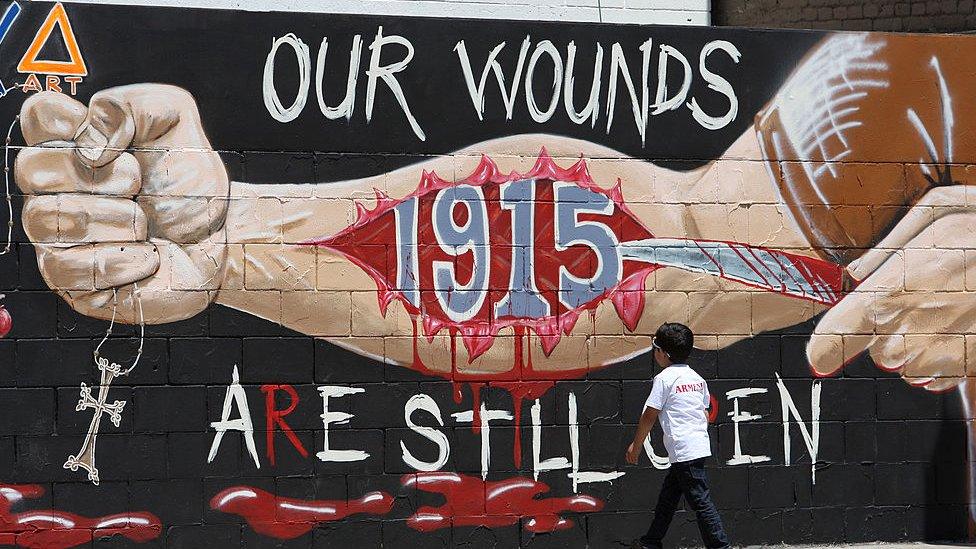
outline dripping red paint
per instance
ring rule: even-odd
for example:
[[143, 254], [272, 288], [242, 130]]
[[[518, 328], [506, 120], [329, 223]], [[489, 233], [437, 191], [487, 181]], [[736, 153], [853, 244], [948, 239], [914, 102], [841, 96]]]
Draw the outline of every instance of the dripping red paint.
[[497, 387], [504, 389], [511, 395], [513, 400], [514, 420], [515, 431], [514, 435], [513, 458], [516, 467], [520, 467], [522, 454], [521, 449], [521, 416], [522, 404], [525, 399], [532, 400], [538, 399], [554, 385], [554, 381], [524, 381], [520, 382], [496, 382], [491, 385]]

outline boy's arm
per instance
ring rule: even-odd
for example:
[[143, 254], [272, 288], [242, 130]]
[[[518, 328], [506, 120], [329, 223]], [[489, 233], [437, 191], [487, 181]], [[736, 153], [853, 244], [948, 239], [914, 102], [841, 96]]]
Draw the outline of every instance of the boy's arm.
[[706, 421], [708, 421], [708, 418], [711, 412], [711, 396], [706, 382], [704, 386], [703, 397], [703, 402], [704, 412], [706, 417]]
[[657, 421], [660, 410], [647, 405], [639, 421], [637, 429], [634, 438], [627, 451], [627, 461], [632, 464], [636, 464], [639, 452], [643, 445], [643, 441], [647, 438], [651, 430]]
[[648, 436], [653, 427], [657, 421], [660, 412], [661, 411], [653, 407], [646, 407], [639, 421], [633, 442], [633, 444], [639, 447]]

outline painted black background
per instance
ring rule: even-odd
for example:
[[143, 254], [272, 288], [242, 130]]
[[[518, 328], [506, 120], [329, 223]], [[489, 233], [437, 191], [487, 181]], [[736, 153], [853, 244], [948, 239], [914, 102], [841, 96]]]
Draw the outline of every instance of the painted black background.
[[[176, 547], [282, 546], [377, 547], [608, 547], [625, 546], [645, 528], [663, 472], [623, 465], [622, 455], [654, 372], [645, 356], [591, 375], [592, 379], [560, 383], [543, 398], [546, 455], [566, 454], [566, 394], [572, 390], [580, 400], [582, 468], [628, 472], [612, 485], [586, 485], [584, 491], [608, 500], [604, 512], [577, 518], [573, 531], [533, 536], [515, 527], [490, 529], [457, 528], [419, 535], [402, 522], [419, 505], [437, 505], [438, 497], [400, 490], [400, 438], [422, 453], [424, 441], [402, 427], [402, 405], [410, 395], [427, 391], [441, 404], [444, 415], [470, 408], [470, 396], [454, 407], [449, 383], [378, 363], [252, 317], [218, 306], [184, 322], [149, 328], [145, 357], [133, 375], [116, 383], [110, 397], [130, 401], [119, 429], [103, 423], [97, 457], [104, 481], [97, 489], [60, 465], [80, 444], [91, 414], [74, 412], [79, 383], [96, 379], [89, 355], [106, 324], [79, 316], [46, 289], [18, 221], [13, 253], [0, 257], [0, 285], [15, 328], [0, 344], [0, 483], [42, 483], [48, 495], [17, 509], [54, 507], [89, 515], [148, 509], [167, 526], [154, 545]], [[525, 132], [544, 132], [580, 137], [673, 167], [690, 167], [717, 156], [743, 131], [796, 63], [823, 34], [804, 32], [215, 11], [67, 4], [67, 9], [90, 72], [78, 89], [80, 101], [104, 87], [141, 82], [167, 82], [185, 87], [196, 96], [208, 134], [234, 177], [254, 182], [330, 181], [373, 174], [489, 138]], [[802, 352], [813, 322], [760, 336], [715, 353], [697, 353], [692, 362], [709, 381], [713, 394], [747, 386], [768, 388], [769, 393], [749, 399], [749, 410], [765, 418], [741, 428], [746, 453], [771, 455], [772, 462], [754, 466], [720, 467], [733, 453], [727, 400], [712, 433], [716, 457], [711, 474], [715, 496], [735, 542], [831, 542], [888, 539], [962, 539], [964, 528], [965, 435], [956, 394], [932, 395], [911, 388], [863, 359], [823, 385], [820, 452], [816, 486], [810, 483], [810, 463], [797, 428], [792, 430], [794, 466], [784, 467], [779, 405], [773, 374], [783, 375], [804, 418], [809, 418], [810, 375]], [[506, 39], [503, 67], [511, 69], [524, 36], [552, 41], [561, 52], [570, 39], [577, 44], [577, 103], [587, 98], [595, 41], [603, 44], [607, 64], [612, 42], [621, 42], [633, 75], [640, 67], [639, 45], [648, 38], [677, 47], [696, 68], [700, 46], [713, 39], [728, 39], [742, 51], [742, 61], [734, 66], [721, 51], [709, 57], [709, 67], [732, 82], [740, 102], [737, 121], [720, 131], [703, 130], [684, 108], [649, 119], [646, 146], [641, 147], [625, 89], [620, 88], [613, 130], [607, 136], [603, 111], [595, 129], [571, 123], [561, 109], [544, 127], [530, 120], [520, 91], [513, 120], [507, 121], [492, 77], [489, 81], [486, 120], [477, 121], [452, 47], [463, 38], [477, 76], [488, 50]], [[313, 93], [298, 120], [283, 125], [270, 118], [260, 97], [263, 65], [273, 39], [292, 31], [310, 46], [313, 62], [322, 36], [329, 36], [327, 95], [333, 105], [344, 91], [351, 35], [363, 34], [362, 72], [369, 64], [368, 46], [379, 27], [412, 40], [416, 57], [399, 77], [412, 110], [427, 134], [426, 143], [416, 139], [388, 90], [380, 83], [372, 122], [364, 123], [365, 75], [361, 73], [353, 120], [328, 121], [319, 112]], [[275, 468], [267, 462], [263, 433], [255, 433], [263, 467], [256, 471], [237, 437], [227, 436], [214, 464], [205, 463], [224, 392], [233, 365], [240, 365], [256, 429], [264, 428], [262, 383], [292, 383], [302, 400], [289, 420], [312, 455], [322, 444], [318, 384], [334, 383], [366, 386], [367, 394], [336, 401], [357, 417], [333, 434], [333, 447], [361, 448], [373, 454], [368, 462], [345, 466], [301, 458], [279, 434]], [[217, 490], [245, 483], [294, 497], [340, 498], [382, 488], [399, 496], [392, 514], [324, 525], [308, 536], [281, 544], [255, 534], [235, 517], [208, 510], [207, 501]], [[0, 77], [7, 86], [22, 79], [14, 68], [51, 4], [30, 3], [0, 47]], [[461, 426], [452, 431], [452, 471], [478, 472], [478, 437]], [[493, 429], [492, 478], [512, 477], [511, 429]], [[726, 101], [696, 77], [691, 92], [708, 112], [724, 113]], [[674, 541], [698, 542], [693, 520], [685, 513], [674, 524]], [[25, 96], [17, 89], [0, 100], [0, 125], [11, 119]], [[113, 348], [120, 356], [136, 347], [131, 328], [121, 327]], [[557, 496], [570, 493], [569, 482], [556, 472], [542, 476]], [[509, 408], [508, 396], [489, 388], [483, 396], [492, 405]], [[525, 429], [523, 464], [531, 460], [530, 429]], [[51, 43], [44, 55], [64, 59], [64, 50]], [[97, 546], [126, 546], [124, 539], [96, 541]], [[539, 103], [549, 97], [540, 71]], [[277, 82], [287, 104], [288, 76]]]
[[[648, 159], [704, 161], [718, 156], [751, 122], [753, 114], [766, 102], [798, 59], [823, 35], [815, 32], [744, 31], [716, 28], [693, 28], [413, 18], [78, 5], [67, 6], [90, 72], [77, 96], [83, 101], [100, 88], [140, 82], [165, 82], [185, 87], [197, 98], [207, 132], [216, 149], [232, 151], [284, 151], [419, 154], [445, 153], [488, 138], [527, 132], [553, 133], [588, 139]], [[503, 40], [508, 43], [500, 58], [510, 85], [519, 47], [527, 34], [534, 44], [549, 39], [563, 55], [569, 40], [577, 44], [576, 99], [579, 108], [588, 96], [596, 42], [603, 44], [604, 60], [601, 112], [595, 129], [571, 123], [560, 104], [556, 115], [546, 124], [535, 123], [528, 114], [521, 84], [513, 120], [507, 121], [493, 76], [489, 80], [485, 121], [477, 120], [453, 46], [464, 39], [477, 79], [489, 50]], [[658, 44], [671, 44], [687, 57], [696, 76], [688, 97], [697, 97], [707, 113], [724, 114], [729, 104], [723, 95], [707, 89], [697, 73], [699, 49], [716, 38], [731, 41], [743, 53], [740, 64], [733, 63], [723, 51], [708, 57], [708, 67], [732, 83], [740, 102], [738, 119], [721, 131], [703, 130], [686, 107], [649, 118], [646, 146], [642, 148], [631, 111], [629, 96], [621, 81], [613, 127], [608, 137], [605, 130], [610, 48], [615, 41], [621, 44], [636, 83], [640, 76], [641, 54], [637, 47], [650, 37], [654, 42], [649, 81], [652, 103], [655, 90]], [[361, 34], [364, 43], [355, 113], [351, 121], [330, 121], [320, 114], [312, 91], [302, 115], [286, 125], [273, 120], [264, 107], [260, 88], [265, 60], [274, 39], [292, 32], [309, 45], [313, 67], [321, 38], [330, 38], [324, 84], [328, 104], [335, 105], [344, 94], [351, 36]], [[410, 106], [428, 136], [425, 143], [415, 137], [389, 90], [380, 82], [372, 122], [365, 123], [365, 90], [371, 43], [381, 25], [385, 36], [398, 34], [409, 39], [415, 47], [414, 60], [398, 77]], [[0, 47], [0, 72], [6, 83], [23, 80], [14, 68], [47, 12], [46, 3], [32, 3], [22, 14]], [[295, 85], [295, 63], [290, 47], [280, 49], [276, 84], [284, 104], [289, 105]], [[551, 66], [544, 55], [536, 70], [537, 100], [543, 107], [550, 96]], [[401, 59], [402, 47], [384, 47], [384, 64]], [[20, 102], [15, 94], [2, 101], [2, 114], [13, 113]], [[358, 174], [336, 168], [320, 175], [330, 179]]]

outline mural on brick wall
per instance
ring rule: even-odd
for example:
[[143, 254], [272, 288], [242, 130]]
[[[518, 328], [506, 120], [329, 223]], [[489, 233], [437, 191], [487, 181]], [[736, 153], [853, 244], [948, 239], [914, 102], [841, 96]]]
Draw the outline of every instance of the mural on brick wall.
[[[653, 488], [670, 464], [655, 431], [637, 467], [622, 458], [656, 369], [648, 353], [653, 332], [666, 320], [687, 323], [696, 333], [692, 365], [710, 382], [714, 494], [736, 542], [831, 542], [888, 539], [964, 539], [976, 533], [974, 382], [976, 280], [969, 110], [968, 37], [473, 21], [10, 2], [0, 22], [0, 125], [9, 130], [4, 155], [9, 227], [0, 269], [0, 526], [0, 543], [28, 547], [73, 547], [103, 537], [180, 546], [251, 544], [405, 546], [605, 546], [630, 543], [647, 525]], [[675, 526], [674, 540], [697, 539], [692, 520]]]

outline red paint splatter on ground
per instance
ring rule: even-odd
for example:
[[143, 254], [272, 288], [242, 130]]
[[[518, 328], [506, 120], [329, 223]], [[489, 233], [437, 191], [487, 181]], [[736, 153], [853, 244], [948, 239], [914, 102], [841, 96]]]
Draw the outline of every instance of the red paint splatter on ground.
[[479, 478], [456, 474], [435, 472], [406, 475], [402, 478], [402, 486], [442, 495], [446, 501], [438, 507], [422, 506], [407, 521], [408, 525], [415, 530], [426, 532], [453, 526], [468, 526], [501, 527], [516, 524], [523, 518], [523, 528], [529, 532], [540, 533], [572, 528], [573, 521], [560, 515], [565, 512], [582, 513], [599, 511], [605, 505], [602, 500], [586, 495], [576, 495], [568, 497], [539, 497], [550, 490], [547, 484], [522, 477], [515, 477], [498, 481], [484, 481]]
[[120, 535], [134, 542], [147, 542], [159, 536], [162, 527], [158, 518], [149, 513], [141, 512], [117, 514], [100, 517], [89, 518], [67, 512], [54, 510], [36, 510], [13, 513], [10, 508], [24, 500], [40, 497], [44, 492], [42, 487], [35, 485], [0, 485], [0, 545], [42, 549], [65, 549], [89, 543], [98, 538]]
[[309, 532], [319, 523], [341, 520], [349, 516], [357, 514], [386, 515], [392, 508], [394, 500], [392, 496], [383, 492], [371, 492], [355, 500], [306, 500], [282, 497], [254, 487], [244, 486], [236, 486], [224, 490], [215, 495], [210, 502], [211, 509], [241, 516], [251, 527], [257, 533], [279, 539], [294, 539]]

